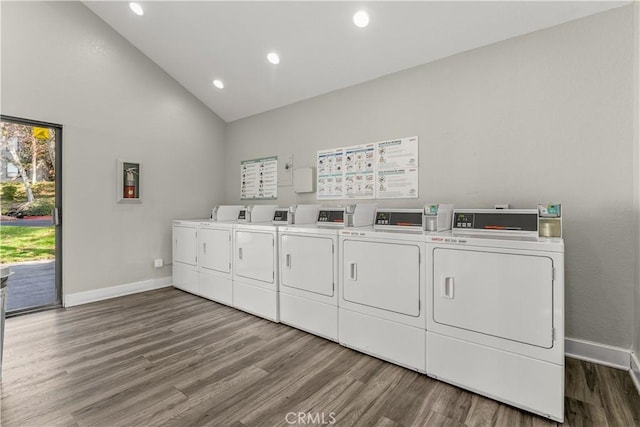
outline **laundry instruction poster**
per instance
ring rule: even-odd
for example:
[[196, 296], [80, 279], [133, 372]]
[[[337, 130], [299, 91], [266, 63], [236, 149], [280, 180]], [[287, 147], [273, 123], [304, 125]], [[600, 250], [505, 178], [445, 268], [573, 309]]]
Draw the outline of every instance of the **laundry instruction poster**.
[[245, 200], [250, 199], [277, 199], [277, 156], [241, 161], [241, 199]]
[[343, 198], [344, 192], [343, 186], [344, 178], [344, 168], [343, 163], [345, 151], [343, 147], [338, 149], [324, 150], [318, 152], [316, 170], [317, 168], [317, 199], [339, 199]]
[[375, 190], [374, 186], [375, 178], [375, 144], [369, 144], [353, 146], [345, 148], [344, 161], [345, 176], [344, 181], [344, 198], [355, 199], [371, 199], [375, 197]]
[[418, 198], [418, 136], [410, 137], [318, 151], [317, 156], [317, 200], [337, 199]]
[[378, 142], [376, 149], [377, 182], [376, 189], [376, 198], [382, 199], [405, 198], [418, 198], [418, 183], [419, 179], [418, 168], [418, 136]]
[[418, 198], [418, 168], [409, 168], [407, 169], [402, 169], [380, 170], [377, 175], [377, 186], [376, 190], [377, 198], [383, 199], [400, 198]]

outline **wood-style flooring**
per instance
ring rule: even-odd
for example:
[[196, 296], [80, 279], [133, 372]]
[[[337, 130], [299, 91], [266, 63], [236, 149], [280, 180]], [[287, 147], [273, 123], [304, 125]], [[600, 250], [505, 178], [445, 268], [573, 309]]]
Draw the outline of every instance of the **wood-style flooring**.
[[[5, 426], [276, 426], [321, 424], [343, 426], [537, 426], [556, 425], [550, 421], [355, 351], [284, 325], [271, 322], [171, 288], [158, 290], [67, 309], [54, 310], [7, 319], [1, 398], [0, 425]], [[566, 426], [640, 426], [640, 398], [627, 372], [567, 358], [566, 373]], [[309, 414], [299, 419], [298, 412]]]

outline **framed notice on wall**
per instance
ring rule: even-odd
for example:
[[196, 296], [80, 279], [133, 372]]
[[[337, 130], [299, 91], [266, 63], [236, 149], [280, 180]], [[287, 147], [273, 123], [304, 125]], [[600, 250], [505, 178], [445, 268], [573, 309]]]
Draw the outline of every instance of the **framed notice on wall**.
[[353, 146], [317, 151], [317, 200], [341, 199], [408, 198], [418, 198], [418, 136], [410, 137]]
[[268, 199], [277, 199], [277, 156], [261, 158], [242, 161], [240, 169], [241, 179], [241, 200]]

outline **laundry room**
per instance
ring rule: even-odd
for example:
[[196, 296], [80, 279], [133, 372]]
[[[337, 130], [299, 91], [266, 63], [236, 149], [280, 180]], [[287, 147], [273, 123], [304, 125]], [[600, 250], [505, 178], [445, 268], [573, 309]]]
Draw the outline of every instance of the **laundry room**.
[[[30, 119], [62, 128], [60, 226], [58, 306], [6, 317], [2, 351], [1, 425], [432, 425], [640, 425], [640, 14], [640, 3], [631, 1], [487, 2], [137, 2], [141, 15], [126, 2], [12, 2], [1, 1], [1, 110], [3, 121]], [[415, 163], [403, 166], [406, 179], [383, 189], [382, 181], [401, 166], [382, 167], [382, 146], [399, 142]], [[348, 150], [372, 152], [371, 174], [346, 171]], [[346, 178], [372, 179], [370, 189], [347, 190]], [[345, 171], [320, 169], [324, 154], [345, 166]], [[324, 177], [344, 179], [344, 186], [325, 187]], [[465, 294], [466, 280], [484, 286]], [[135, 186], [134, 200], [125, 200], [128, 185]], [[355, 17], [360, 10], [368, 13], [365, 25]], [[428, 227], [430, 210], [441, 214]]]

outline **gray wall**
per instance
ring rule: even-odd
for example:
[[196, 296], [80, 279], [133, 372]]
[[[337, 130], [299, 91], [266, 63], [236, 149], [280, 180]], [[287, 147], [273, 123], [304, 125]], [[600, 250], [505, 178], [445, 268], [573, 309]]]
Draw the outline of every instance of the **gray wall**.
[[[418, 206], [431, 201], [450, 201], [461, 207], [492, 207], [495, 202], [508, 202], [514, 207], [535, 207], [537, 202], [554, 201], [563, 203], [566, 244], [566, 316], [568, 336], [631, 349], [633, 337], [636, 247], [634, 209], [633, 22], [631, 5], [468, 52], [242, 120], [227, 124], [226, 203], [239, 202], [239, 161], [269, 155], [294, 156], [295, 167], [314, 165], [316, 150], [414, 135], [420, 137], [420, 199], [380, 203], [385, 205]], [[315, 201], [315, 195], [296, 196], [289, 187], [280, 187], [278, 203], [282, 205]]]
[[[224, 123], [183, 88], [79, 2], [12, 3], [2, 2], [2, 114], [63, 124], [63, 219], [63, 281], [65, 294], [73, 293], [171, 275], [171, 268], [153, 269], [152, 259], [162, 257], [168, 263], [171, 258], [170, 221], [175, 218], [208, 216], [211, 206], [223, 199]], [[116, 162], [118, 158], [143, 162], [142, 205], [116, 204]]]
[[634, 80], [635, 84], [634, 91], [634, 107], [635, 125], [634, 129], [635, 165], [634, 172], [635, 170], [634, 182], [637, 186], [634, 188], [636, 221], [636, 244], [638, 244], [638, 250], [636, 258], [636, 281], [635, 304], [634, 339], [633, 350], [636, 356], [637, 360], [640, 360], [640, 2], [635, 1], [633, 5], [634, 9], [634, 49], [635, 53], [634, 60]]

